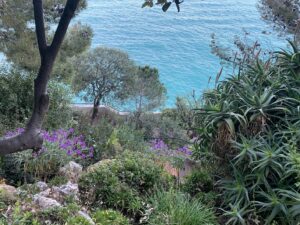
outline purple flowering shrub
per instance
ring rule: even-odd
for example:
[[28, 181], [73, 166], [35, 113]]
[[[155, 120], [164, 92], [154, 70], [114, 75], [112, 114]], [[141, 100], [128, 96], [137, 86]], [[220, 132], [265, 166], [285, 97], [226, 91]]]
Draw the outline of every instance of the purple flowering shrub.
[[185, 157], [190, 158], [191, 154], [192, 156], [192, 151], [189, 146], [183, 146], [176, 149], [172, 149], [161, 139], [155, 139], [150, 142], [150, 150], [154, 152], [159, 155], [172, 156], [176, 156], [176, 155]]
[[[67, 130], [61, 129], [50, 132], [46, 131], [41, 132], [44, 141], [42, 148], [38, 151], [33, 151], [31, 150], [22, 152], [15, 154], [15, 165], [22, 169], [25, 174], [29, 174], [35, 178], [42, 179], [47, 179], [52, 176], [56, 175], [60, 167], [66, 164], [70, 161], [76, 161], [87, 160], [93, 157], [94, 151], [93, 147], [88, 147], [82, 135], [75, 135], [73, 128]], [[4, 137], [11, 137], [20, 133], [24, 132], [24, 128], [18, 128], [17, 130], [9, 132]]]
[[180, 169], [184, 168], [184, 163], [187, 158], [191, 159], [192, 154], [192, 150], [187, 146], [183, 146], [176, 149], [173, 149], [168, 146], [162, 139], [156, 139], [150, 142], [150, 151], [151, 151], [160, 156], [165, 158], [166, 159], [176, 168]]

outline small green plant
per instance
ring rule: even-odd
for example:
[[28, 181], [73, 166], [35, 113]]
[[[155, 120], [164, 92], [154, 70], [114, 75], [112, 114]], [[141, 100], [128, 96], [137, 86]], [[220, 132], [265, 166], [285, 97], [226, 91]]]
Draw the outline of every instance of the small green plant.
[[82, 216], [73, 216], [69, 218], [64, 225], [91, 225], [91, 222], [86, 219]]
[[57, 175], [58, 176], [56, 176], [49, 180], [48, 185], [51, 186], [57, 186], [65, 184], [69, 181], [68, 180], [66, 177]]
[[130, 224], [128, 219], [121, 214], [120, 212], [114, 210], [110, 210], [98, 210], [93, 213], [93, 218], [96, 223], [96, 224], [107, 225], [128, 225]]
[[8, 223], [6, 224], [17, 225], [41, 225], [39, 221], [34, 215], [32, 212], [26, 212], [22, 211], [21, 207], [21, 203], [19, 202], [17, 202], [14, 206], [12, 214], [10, 219], [12, 222], [13, 223]]

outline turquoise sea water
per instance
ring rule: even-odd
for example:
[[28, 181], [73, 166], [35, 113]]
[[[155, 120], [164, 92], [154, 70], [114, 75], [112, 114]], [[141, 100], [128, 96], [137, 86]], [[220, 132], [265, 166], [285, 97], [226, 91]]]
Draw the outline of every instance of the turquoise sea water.
[[[212, 54], [209, 46], [211, 39], [211, 34], [215, 33], [222, 46], [228, 47], [232, 46], [235, 35], [243, 36], [245, 29], [249, 34], [248, 39], [260, 41], [264, 48], [273, 49], [286, 46], [285, 37], [277, 37], [277, 32], [273, 32], [270, 26], [261, 20], [256, 0], [185, 0], [181, 7], [181, 12], [177, 14], [175, 6], [171, 7], [167, 13], [163, 13], [159, 7], [141, 9], [143, 0], [112, 0], [108, 1], [88, 0], [88, 8], [75, 19], [84, 24], [88, 24], [93, 28], [94, 32], [92, 47], [103, 46], [118, 48], [128, 52], [131, 58], [141, 65], [146, 64], [159, 68], [161, 80], [167, 88], [168, 94], [166, 106], [170, 107], [174, 105], [176, 96], [186, 96], [194, 90], [199, 94], [209, 87], [208, 82], [210, 76], [214, 78], [221, 67], [218, 58]], [[75, 99], [76, 104], [82, 102], [79, 98]], [[271, 34], [263, 34], [263, 31], [267, 31]]]

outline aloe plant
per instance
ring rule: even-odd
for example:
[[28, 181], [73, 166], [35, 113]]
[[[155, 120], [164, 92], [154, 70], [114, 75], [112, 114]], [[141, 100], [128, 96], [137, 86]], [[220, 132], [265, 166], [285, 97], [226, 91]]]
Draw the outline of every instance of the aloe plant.
[[265, 60], [256, 57], [254, 61], [245, 65], [238, 75], [232, 75], [219, 82], [213, 90], [203, 93], [203, 105], [195, 115], [201, 118], [198, 128], [200, 140], [195, 151], [212, 150], [218, 157], [222, 157], [221, 166], [230, 168], [225, 171], [226, 179], [220, 179], [218, 183], [221, 192], [224, 197], [223, 206], [224, 215], [229, 218], [227, 224], [246, 224], [253, 213], [267, 224], [298, 225], [300, 218], [300, 48], [290, 41], [291, 50], [284, 50], [275, 53], [273, 58]]

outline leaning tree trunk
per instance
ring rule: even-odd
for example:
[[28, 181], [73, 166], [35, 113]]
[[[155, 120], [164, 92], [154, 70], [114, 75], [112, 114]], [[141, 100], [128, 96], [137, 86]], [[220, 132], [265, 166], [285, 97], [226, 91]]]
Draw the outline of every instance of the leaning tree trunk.
[[40, 149], [43, 143], [43, 139], [41, 135], [41, 130], [44, 118], [49, 106], [49, 97], [47, 93], [47, 86], [54, 63], [63, 40], [71, 20], [74, 14], [80, 0], [67, 0], [64, 11], [62, 15], [53, 39], [51, 45], [47, 45], [44, 21], [44, 17], [42, 0], [33, 0], [34, 12], [34, 16], [36, 28], [36, 33], [39, 50], [41, 61], [40, 69], [34, 83], [34, 107], [32, 115], [26, 127], [24, 132], [16, 136], [9, 138], [4, 138], [0, 139], [0, 155], [4, 155], [29, 149]]
[[93, 125], [93, 124], [96, 119], [98, 115], [100, 103], [100, 99], [98, 96], [94, 101], [92, 114], [91, 119], [91, 125]]

